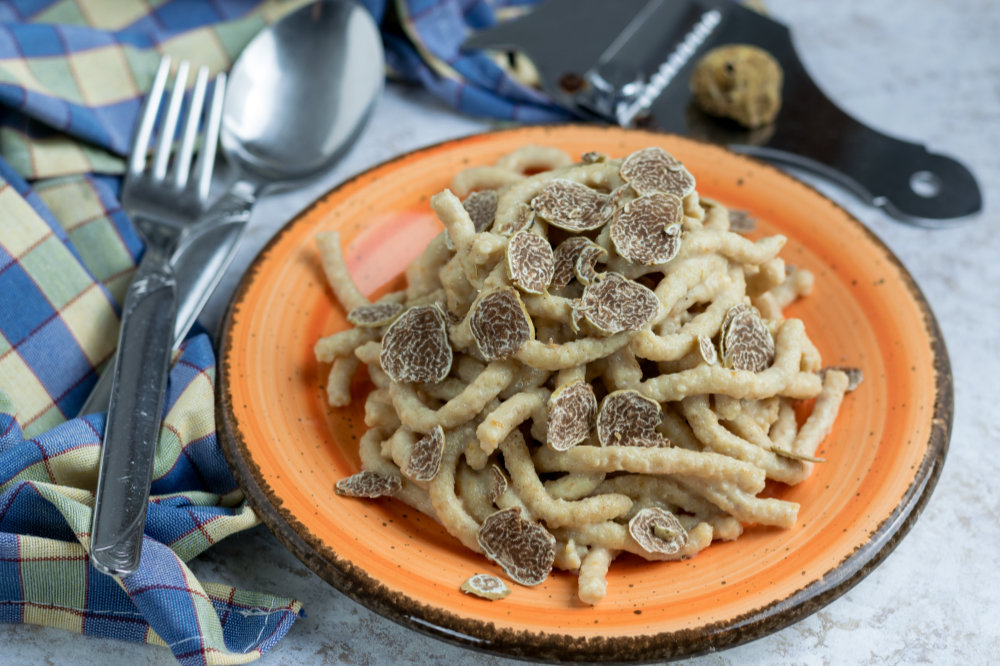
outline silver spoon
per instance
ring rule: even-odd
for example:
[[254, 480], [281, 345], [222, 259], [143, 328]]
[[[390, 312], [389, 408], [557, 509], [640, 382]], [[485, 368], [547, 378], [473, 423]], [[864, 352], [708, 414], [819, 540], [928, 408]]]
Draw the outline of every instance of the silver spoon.
[[[235, 176], [229, 190], [206, 214], [205, 219], [192, 229], [177, 249], [172, 261], [177, 282], [178, 308], [174, 331], [174, 347], [184, 339], [236, 254], [237, 246], [257, 198], [267, 189], [292, 186], [328, 170], [359, 137], [383, 89], [384, 57], [379, 30], [368, 12], [350, 0], [322, 0], [295, 11], [259, 33], [244, 49], [231, 71], [225, 99], [221, 136], [222, 149]], [[104, 411], [109, 403], [111, 373], [105, 371], [78, 414]]]

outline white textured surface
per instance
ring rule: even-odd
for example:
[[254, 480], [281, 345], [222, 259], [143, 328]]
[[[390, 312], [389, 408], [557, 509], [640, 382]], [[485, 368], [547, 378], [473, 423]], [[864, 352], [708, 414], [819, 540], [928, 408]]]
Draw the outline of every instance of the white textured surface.
[[[956, 413], [948, 461], [932, 498], [910, 533], [880, 567], [845, 595], [817, 613], [780, 632], [738, 648], [693, 660], [697, 664], [985, 663], [1000, 660], [998, 547], [1000, 540], [1000, 430], [996, 407], [1000, 400], [1000, 243], [997, 239], [1000, 190], [1000, 4], [992, 0], [803, 2], [768, 0], [772, 14], [792, 26], [801, 57], [820, 86], [846, 110], [869, 125], [962, 159], [978, 176], [986, 198], [985, 211], [970, 224], [945, 231], [920, 230], [894, 222], [832, 186], [808, 179], [862, 220], [900, 257], [925, 293], [944, 331], [954, 373]], [[192, 564], [200, 578], [289, 595], [304, 601], [307, 614], [261, 664], [513, 663], [506, 660], [462, 650], [412, 632], [377, 616], [335, 591], [284, 550], [265, 528], [260, 527], [219, 544]], [[259, 205], [240, 265], [245, 265], [278, 227], [308, 202], [351, 174], [413, 148], [486, 128], [484, 123], [458, 116], [420, 92], [390, 88], [362, 140], [334, 173], [307, 190], [272, 198]], [[141, 664], [170, 662], [166, 649], [87, 638], [52, 629], [29, 626], [0, 626], [4, 664], [67, 663]], [[217, 322], [226, 299], [215, 299], [205, 319]]]

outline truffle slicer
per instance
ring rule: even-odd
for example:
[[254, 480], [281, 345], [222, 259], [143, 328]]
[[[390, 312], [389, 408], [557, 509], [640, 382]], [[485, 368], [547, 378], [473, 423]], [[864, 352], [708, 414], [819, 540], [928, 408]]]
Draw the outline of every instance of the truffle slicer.
[[[721, 143], [737, 151], [807, 169], [835, 181], [900, 220], [921, 226], [949, 226], [982, 210], [982, 196], [976, 180], [967, 167], [951, 157], [929, 152], [924, 146], [882, 134], [851, 117], [828, 99], [807, 73], [792, 44], [787, 26], [728, 0], [548, 0], [526, 15], [474, 34], [462, 46], [466, 49], [494, 49], [524, 53], [538, 69], [542, 89], [558, 103], [586, 120], [657, 129]], [[692, 104], [689, 83], [692, 68], [703, 54], [716, 46], [737, 43], [762, 47], [778, 60], [784, 71], [781, 112], [772, 124], [752, 131], [704, 114]]]

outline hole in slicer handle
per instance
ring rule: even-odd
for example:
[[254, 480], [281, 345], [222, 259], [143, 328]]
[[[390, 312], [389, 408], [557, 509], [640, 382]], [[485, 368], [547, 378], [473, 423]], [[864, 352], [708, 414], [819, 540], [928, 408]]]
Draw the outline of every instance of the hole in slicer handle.
[[910, 178], [910, 186], [914, 193], [924, 198], [934, 198], [941, 192], [942, 184], [940, 178], [932, 172], [925, 170], [921, 170], [912, 174]]

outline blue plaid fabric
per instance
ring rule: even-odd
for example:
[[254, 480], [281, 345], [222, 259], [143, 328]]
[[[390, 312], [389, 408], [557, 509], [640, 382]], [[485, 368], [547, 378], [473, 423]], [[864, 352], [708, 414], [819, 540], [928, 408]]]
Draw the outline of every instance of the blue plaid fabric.
[[[149, 86], [161, 53], [170, 53], [207, 64], [212, 72], [228, 69], [248, 40], [266, 23], [303, 4], [304, 0], [261, 2], [257, 0], [170, 0], [152, 8], [135, 0], [122, 0], [114, 5], [65, 0], [0, 3], [0, 151], [22, 176], [37, 178], [85, 172], [120, 173], [143, 92]], [[569, 120], [573, 115], [553, 104], [544, 94], [519, 82], [487, 54], [460, 52], [460, 45], [471, 33], [523, 12], [538, 0], [410, 0], [389, 4], [382, 0], [360, 0], [383, 25], [383, 38], [391, 73], [400, 79], [423, 85], [449, 105], [473, 115], [535, 123]], [[97, 16], [92, 8], [107, 7]]]
[[[142, 251], [142, 242], [119, 205], [120, 175], [139, 107], [162, 54], [167, 53], [219, 71], [228, 69], [248, 41], [265, 25], [303, 4], [306, 0], [190, 0], [93, 2], [85, 0], [14, 0], [0, 3], [0, 622], [38, 623], [85, 634], [167, 646], [185, 664], [245, 663], [259, 657], [287, 633], [302, 609], [296, 600], [197, 580], [185, 563], [222, 538], [258, 523], [227, 468], [216, 438], [214, 412], [215, 359], [211, 340], [203, 334], [191, 336], [174, 360], [169, 381], [139, 572], [120, 580], [100, 574], [89, 564], [90, 527], [105, 414], [74, 418], [115, 349], [120, 303]], [[459, 46], [471, 30], [486, 27], [531, 5], [534, 0], [362, 1], [381, 24], [391, 75], [425, 86], [446, 103], [472, 114], [532, 123], [568, 119], [539, 92], [521, 84], [485, 54], [460, 53]]]
[[575, 117], [566, 110], [557, 106], [543, 93], [520, 82], [507, 70], [486, 54], [461, 51], [460, 46], [472, 32], [494, 26], [498, 21], [518, 16], [535, 4], [538, 0], [408, 0], [397, 4], [398, 20], [401, 33], [391, 29], [391, 21], [387, 21], [383, 34], [390, 70], [401, 78], [422, 85], [453, 107], [467, 114], [528, 123], [565, 122]]

